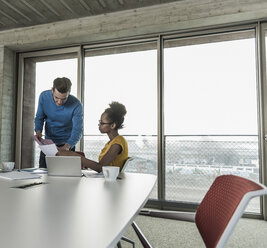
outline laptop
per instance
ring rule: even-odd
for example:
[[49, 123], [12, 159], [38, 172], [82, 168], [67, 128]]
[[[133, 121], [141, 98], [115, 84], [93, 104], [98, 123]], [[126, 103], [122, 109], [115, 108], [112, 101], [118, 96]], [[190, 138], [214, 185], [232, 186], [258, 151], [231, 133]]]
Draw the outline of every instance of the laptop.
[[83, 175], [81, 169], [81, 157], [77, 156], [46, 156], [47, 171], [49, 176], [56, 176], [75, 177], [80, 177]]

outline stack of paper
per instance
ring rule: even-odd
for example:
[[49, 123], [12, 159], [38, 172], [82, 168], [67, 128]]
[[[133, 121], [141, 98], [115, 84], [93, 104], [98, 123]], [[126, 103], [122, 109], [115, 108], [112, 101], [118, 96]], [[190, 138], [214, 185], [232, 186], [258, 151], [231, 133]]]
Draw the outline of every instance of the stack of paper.
[[41, 176], [37, 174], [33, 174], [28, 172], [16, 171], [12, 171], [10, 172], [0, 173], [0, 178], [2, 178], [12, 180], [28, 179], [32, 179], [41, 178]]
[[45, 168], [23, 168], [25, 169], [21, 169], [20, 171], [29, 172], [35, 174], [47, 174], [47, 169]]
[[92, 178], [104, 178], [104, 176], [102, 172], [100, 173], [90, 171], [82, 170], [82, 172], [85, 177]]

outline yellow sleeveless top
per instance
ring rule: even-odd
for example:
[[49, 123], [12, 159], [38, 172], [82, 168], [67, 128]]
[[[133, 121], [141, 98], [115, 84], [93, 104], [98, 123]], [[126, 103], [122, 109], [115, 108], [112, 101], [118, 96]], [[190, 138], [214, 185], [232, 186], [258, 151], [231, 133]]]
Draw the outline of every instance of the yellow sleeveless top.
[[121, 170], [125, 162], [128, 158], [128, 146], [127, 142], [123, 136], [119, 135], [112, 140], [106, 143], [99, 156], [99, 162], [102, 158], [107, 152], [113, 144], [117, 144], [121, 146], [122, 148], [122, 149], [121, 153], [117, 155], [115, 159], [111, 162], [110, 166], [119, 166]]

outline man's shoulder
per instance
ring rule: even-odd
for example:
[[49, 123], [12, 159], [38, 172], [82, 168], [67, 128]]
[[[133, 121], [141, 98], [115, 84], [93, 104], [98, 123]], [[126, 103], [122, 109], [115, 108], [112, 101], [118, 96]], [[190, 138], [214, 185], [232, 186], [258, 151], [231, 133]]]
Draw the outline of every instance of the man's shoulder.
[[51, 94], [51, 90], [44, 90], [46, 91], [42, 91], [40, 95], [41, 96], [50, 96]]
[[80, 105], [81, 103], [79, 99], [73, 95], [69, 95], [68, 98], [69, 103], [74, 104]]
[[51, 98], [52, 95], [51, 90], [46, 90], [41, 92], [39, 97], [41, 101], [41, 102], [46, 101]]

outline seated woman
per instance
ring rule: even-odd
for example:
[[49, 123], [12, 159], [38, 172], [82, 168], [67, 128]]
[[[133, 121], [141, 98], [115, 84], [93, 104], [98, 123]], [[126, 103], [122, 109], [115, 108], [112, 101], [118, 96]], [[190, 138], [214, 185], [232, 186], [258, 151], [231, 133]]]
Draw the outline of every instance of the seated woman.
[[60, 151], [56, 154], [59, 156], [81, 156], [82, 162], [82, 167], [85, 169], [89, 168], [98, 172], [102, 172], [102, 166], [119, 166], [121, 171], [124, 164], [128, 157], [128, 146], [127, 142], [123, 136], [119, 135], [118, 130], [119, 129], [123, 128], [124, 117], [126, 113], [126, 109], [124, 105], [117, 102], [112, 102], [107, 109], [103, 112], [99, 121], [99, 129], [101, 133], [106, 133], [109, 138], [109, 142], [106, 143], [99, 156], [99, 162], [94, 161], [86, 158], [81, 155], [71, 151]]

